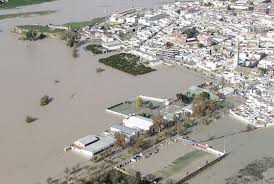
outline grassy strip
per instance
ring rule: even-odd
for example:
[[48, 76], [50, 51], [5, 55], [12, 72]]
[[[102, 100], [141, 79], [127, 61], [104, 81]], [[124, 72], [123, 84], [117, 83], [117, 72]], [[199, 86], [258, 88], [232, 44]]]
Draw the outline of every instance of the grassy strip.
[[9, 0], [9, 2], [7, 2], [0, 4], [0, 9], [4, 9], [15, 8], [17, 7], [30, 5], [44, 3], [44, 2], [48, 2], [57, 1], [55, 0]]
[[106, 18], [105, 17], [101, 17], [99, 18], [95, 18], [90, 21], [74, 22], [64, 24], [64, 26], [69, 27], [71, 29], [77, 29], [77, 30], [87, 26], [91, 26], [91, 27], [104, 22], [105, 20], [106, 22]]
[[[65, 29], [53, 29], [49, 27], [46, 25], [23, 25], [21, 26], [15, 26], [18, 28], [24, 30], [23, 32], [31, 31], [35, 31], [47, 34], [48, 33], [61, 33], [65, 32]], [[86, 26], [93, 26], [103, 22], [107, 19], [103, 17], [104, 18], [97, 18], [90, 20], [92, 21], [75, 22], [67, 23], [62, 26], [67, 27], [71, 29], [79, 29]], [[43, 12], [39, 12], [37, 13], [41, 13]]]
[[0, 15], [0, 20], [11, 18], [20, 17], [28, 17], [34, 15], [40, 15], [40, 16], [49, 14], [57, 12], [55, 11], [38, 11], [36, 12], [32, 12], [20, 13], [10, 14], [6, 14]]
[[127, 73], [131, 74], [135, 76], [145, 74], [156, 70], [149, 67], [146, 67], [144, 64], [140, 63], [140, 58], [141, 57], [126, 53], [120, 53], [122, 54], [117, 54], [109, 57], [107, 58], [103, 58], [99, 59], [99, 62], [112, 67], [116, 69], [120, 70]]
[[43, 33], [60, 33], [65, 32], [65, 29], [52, 29], [47, 26], [39, 25], [25, 25], [21, 26], [17, 26], [17, 27], [27, 31], [31, 30]]

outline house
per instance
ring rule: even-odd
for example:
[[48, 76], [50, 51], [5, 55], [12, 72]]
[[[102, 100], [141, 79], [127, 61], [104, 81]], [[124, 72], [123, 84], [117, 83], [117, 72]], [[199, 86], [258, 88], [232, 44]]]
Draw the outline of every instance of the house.
[[222, 88], [218, 91], [221, 95], [222, 97], [226, 98], [233, 95], [235, 91], [233, 88], [229, 87], [226, 87]]
[[197, 40], [200, 41], [198, 42], [206, 46], [211, 45], [212, 45], [214, 41], [211, 36], [212, 35], [206, 34], [200, 34], [197, 36]]
[[144, 131], [146, 131], [150, 130], [150, 128], [153, 124], [152, 120], [141, 116], [132, 116], [128, 118], [123, 120], [124, 125], [127, 127], [140, 129]]
[[110, 147], [116, 142], [115, 138], [107, 133], [104, 132], [98, 135], [89, 135], [76, 141], [71, 145], [71, 149], [74, 151], [82, 154], [89, 157], [93, 157], [96, 153], [97, 154]]

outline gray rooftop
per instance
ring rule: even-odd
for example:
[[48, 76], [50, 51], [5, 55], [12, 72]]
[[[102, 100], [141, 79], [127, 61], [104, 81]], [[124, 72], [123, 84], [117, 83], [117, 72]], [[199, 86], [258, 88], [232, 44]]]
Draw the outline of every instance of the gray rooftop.
[[101, 133], [101, 134], [95, 136], [99, 139], [98, 140], [89, 145], [82, 149], [90, 152], [92, 152], [94, 154], [95, 154], [113, 145], [115, 142], [116, 141], [115, 138], [110, 135], [109, 135], [105, 133]]
[[85, 145], [85, 146], [94, 142], [98, 140], [98, 137], [97, 137], [93, 135], [89, 135], [85, 137], [78, 140], [76, 141], [79, 142], [84, 145]]
[[135, 135], [136, 133], [140, 131], [140, 130], [135, 129], [121, 125], [122, 124], [114, 124], [110, 127], [113, 128], [118, 129], [119, 130], [123, 133], [131, 135]]

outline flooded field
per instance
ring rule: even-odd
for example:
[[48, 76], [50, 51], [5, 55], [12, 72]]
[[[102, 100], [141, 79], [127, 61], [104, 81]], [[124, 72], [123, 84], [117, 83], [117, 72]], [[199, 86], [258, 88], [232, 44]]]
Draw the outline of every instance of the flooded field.
[[130, 172], [132, 170], [141, 172], [143, 176], [153, 175], [156, 178], [161, 178], [162, 183], [170, 179], [174, 181], [178, 181], [193, 172], [197, 170], [203, 166], [208, 162], [209, 163], [219, 157], [203, 150], [196, 149], [195, 147], [179, 142], [174, 143], [170, 142], [170, 143], [160, 148], [160, 151], [154, 154], [147, 158], [142, 158], [141, 160], [137, 160], [137, 162], [133, 162], [124, 168]]

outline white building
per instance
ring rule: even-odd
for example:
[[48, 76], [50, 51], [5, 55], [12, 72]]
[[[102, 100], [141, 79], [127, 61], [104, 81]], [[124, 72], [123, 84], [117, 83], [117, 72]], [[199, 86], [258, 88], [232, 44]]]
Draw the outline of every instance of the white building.
[[136, 129], [121, 125], [122, 124], [113, 124], [110, 128], [111, 131], [114, 132], [125, 134], [134, 135], [138, 135], [140, 131], [139, 129]]
[[135, 128], [136, 128], [146, 131], [150, 130], [150, 128], [153, 124], [152, 120], [141, 116], [132, 116], [128, 118], [123, 120], [123, 122], [126, 127]]
[[71, 148], [72, 150], [82, 154], [89, 157], [93, 157], [96, 154], [110, 147], [114, 144], [116, 140], [110, 135], [104, 132], [98, 135], [89, 135], [74, 142], [75, 143], [71, 145]]
[[225, 98], [233, 95], [235, 90], [233, 88], [229, 87], [223, 87], [225, 88], [221, 88], [219, 91], [220, 94], [224, 97], [225, 97]]
[[137, 19], [138, 21], [137, 16], [133, 16], [131, 17], [126, 17], [125, 19], [126, 23], [137, 23]]

